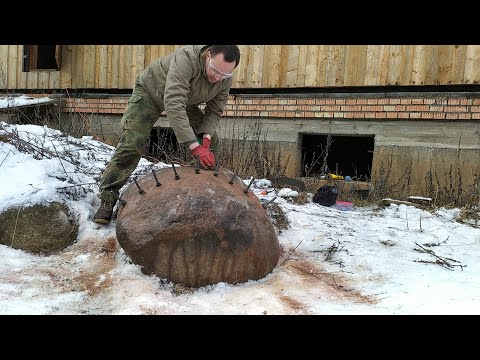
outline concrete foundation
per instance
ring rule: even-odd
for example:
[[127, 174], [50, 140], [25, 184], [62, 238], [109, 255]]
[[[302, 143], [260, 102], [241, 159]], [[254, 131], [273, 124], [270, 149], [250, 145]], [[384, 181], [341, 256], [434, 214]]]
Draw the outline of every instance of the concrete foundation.
[[[480, 123], [475, 121], [457, 120], [419, 120], [349, 119], [319, 118], [315, 119], [301, 118], [234, 118], [230, 117], [221, 119], [219, 133], [220, 139], [254, 139], [260, 129], [261, 139], [271, 143], [282, 150], [282, 160], [287, 162], [285, 176], [298, 178], [301, 174], [302, 134], [317, 135], [358, 136], [374, 136], [374, 153], [372, 163], [371, 179], [373, 184], [381, 182], [418, 196], [428, 196], [441, 190], [456, 189], [465, 190], [475, 185], [480, 176]], [[113, 145], [117, 143], [121, 130], [120, 125], [121, 115], [113, 115], [95, 114], [90, 116], [90, 129], [97, 139]], [[159, 127], [170, 127], [168, 119], [161, 116], [155, 125]], [[0, 120], [8, 122], [7, 114], [4, 114]]]
[[[275, 142], [282, 148], [283, 158], [288, 160], [285, 176], [298, 177], [301, 171], [301, 134], [326, 134], [348, 136], [374, 136], [374, 154], [372, 164], [372, 180], [373, 184], [379, 178], [388, 176], [387, 183], [419, 196], [430, 196], [432, 191], [460, 187], [464, 190], [475, 182], [480, 173], [480, 123], [472, 121], [447, 121], [429, 120], [415, 121], [366, 119], [362, 120], [310, 119], [261, 119], [262, 135], [270, 142]], [[257, 119], [229, 119], [222, 119], [219, 132], [220, 138], [228, 138], [232, 133], [232, 127], [236, 128], [235, 134], [251, 134]], [[168, 128], [168, 120], [160, 118], [156, 125]]]

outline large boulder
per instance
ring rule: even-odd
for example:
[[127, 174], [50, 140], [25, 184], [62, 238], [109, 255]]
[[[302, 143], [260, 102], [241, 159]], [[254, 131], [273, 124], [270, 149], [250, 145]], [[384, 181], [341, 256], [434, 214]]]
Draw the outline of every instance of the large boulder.
[[154, 174], [147, 174], [137, 180], [140, 189], [132, 182], [121, 195], [126, 204], [119, 206], [116, 224], [117, 240], [134, 263], [140, 265], [144, 274], [152, 274], [177, 284], [193, 287], [198, 287], [225, 281], [232, 284], [263, 278], [273, 270], [277, 264], [280, 254], [280, 248], [275, 229], [269, 217], [256, 196], [249, 190], [245, 193], [247, 186], [229, 170], [219, 169], [217, 177], [211, 170], [201, 170], [198, 174], [193, 167], [175, 167], [179, 179], [175, 179], [175, 173], [171, 167], [156, 171], [156, 176], [161, 186], [157, 186]]
[[46, 255], [63, 249], [70, 245], [75, 241], [78, 234], [78, 225], [74, 220], [68, 208], [65, 204], [57, 202], [53, 202], [45, 205], [39, 204], [28, 207], [14, 207], [7, 210], [0, 214], [0, 243], [18, 249]]

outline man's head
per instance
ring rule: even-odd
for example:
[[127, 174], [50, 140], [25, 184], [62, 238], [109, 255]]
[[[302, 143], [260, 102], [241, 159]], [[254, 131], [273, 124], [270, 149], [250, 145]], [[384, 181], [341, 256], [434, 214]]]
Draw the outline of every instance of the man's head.
[[233, 70], [238, 66], [240, 59], [240, 51], [237, 45], [212, 45], [208, 50], [206, 54], [206, 73], [209, 81], [213, 83], [233, 76]]

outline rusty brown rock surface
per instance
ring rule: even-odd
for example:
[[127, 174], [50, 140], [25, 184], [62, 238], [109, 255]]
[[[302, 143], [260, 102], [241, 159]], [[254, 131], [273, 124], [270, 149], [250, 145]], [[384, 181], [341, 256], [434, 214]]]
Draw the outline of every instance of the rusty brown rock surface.
[[117, 240], [134, 263], [141, 266], [144, 273], [156, 275], [171, 282], [193, 287], [198, 287], [225, 281], [232, 284], [263, 278], [273, 270], [277, 264], [280, 254], [279, 242], [273, 224], [256, 196], [250, 191], [245, 195], [246, 185], [237, 177], [230, 183], [234, 173], [221, 167], [216, 177], [213, 171], [201, 170], [197, 175], [193, 167], [175, 167], [180, 179], [176, 180], [172, 167], [154, 171], [162, 186], [157, 186], [153, 174], [148, 174], [136, 180], [145, 194], [140, 194], [137, 186], [132, 182], [121, 195], [126, 202], [125, 206], [120, 206], [117, 217], [116, 226]]

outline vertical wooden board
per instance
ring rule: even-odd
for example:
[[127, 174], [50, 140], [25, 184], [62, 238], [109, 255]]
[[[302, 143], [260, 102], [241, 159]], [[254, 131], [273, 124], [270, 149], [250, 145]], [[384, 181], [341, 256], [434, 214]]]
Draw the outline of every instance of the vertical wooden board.
[[155, 47], [155, 51], [156, 50], [154, 54], [153, 59], [152, 61], [157, 59], [161, 57], [163, 55], [161, 55], [163, 47], [162, 45], [159, 45]]
[[132, 45], [131, 48], [131, 63], [129, 67], [130, 67], [130, 77], [128, 80], [128, 87], [133, 89], [133, 86], [134, 82], [132, 82], [132, 80], [135, 75], [136, 61], [138, 46]]
[[303, 45], [301, 45], [299, 50], [298, 57], [298, 62], [297, 75], [295, 87], [305, 87], [306, 70], [307, 50], [307, 46]]
[[72, 65], [73, 58], [72, 60], [73, 52], [73, 45], [62, 45], [62, 57], [60, 73], [60, 88], [65, 89], [72, 87]]
[[24, 47], [23, 45], [19, 45], [18, 47], [17, 45], [17, 88], [21, 89], [25, 89], [27, 88], [26, 83], [27, 85], [26, 80], [27, 80], [26, 75], [27, 73], [23, 71], [23, 59]]
[[95, 88], [95, 75], [96, 77], [95, 69], [96, 49], [96, 45], [84, 45], [84, 68], [83, 66], [84, 86], [86, 88]]
[[119, 75], [119, 70], [121, 54], [121, 46], [119, 45], [113, 45], [112, 49], [111, 58], [112, 56], [111, 63], [111, 88], [118, 89], [119, 87], [120, 82]]
[[280, 48], [280, 53], [279, 76], [279, 80], [277, 86], [284, 88], [286, 87], [287, 79], [286, 72], [287, 74], [288, 58], [288, 46], [286, 45], [281, 45]]
[[402, 64], [403, 59], [402, 46], [400, 45], [389, 45], [389, 52], [390, 52], [388, 60], [388, 68], [387, 85], [400, 85], [400, 79], [402, 74], [401, 73], [403, 69]]
[[357, 86], [361, 86], [363, 85], [365, 80], [366, 64], [366, 59], [368, 46], [366, 45], [358, 45], [357, 50], [358, 48], [358, 71], [356, 74], [356, 78], [355, 85]]
[[263, 58], [263, 62], [261, 70], [262, 75], [262, 79], [261, 83], [259, 87], [269, 88], [268, 87], [270, 77], [270, 73], [271, 63], [270, 65], [271, 57], [271, 46], [269, 45], [265, 45], [264, 47]]
[[167, 46], [163, 45], [158, 45], [156, 48], [157, 51], [156, 54], [155, 58], [163, 57], [166, 52], [165, 47]]
[[345, 63], [346, 51], [347, 47], [343, 45], [331, 45], [327, 57], [327, 74], [325, 86], [344, 86], [344, 79]]
[[269, 45], [270, 53], [268, 61], [268, 73], [269, 71], [268, 86], [270, 88], [274, 88], [279, 86], [279, 76], [280, 78], [279, 70], [280, 64], [281, 46], [277, 45]]
[[120, 77], [120, 88], [125, 89], [127, 89], [131, 87], [130, 81], [131, 77], [132, 67], [132, 45], [123, 45], [124, 51], [124, 60], [122, 66], [119, 67]]
[[95, 48], [95, 58], [94, 75], [95, 73], [94, 80], [94, 88], [99, 88], [99, 84], [100, 80], [99, 78], [100, 74], [100, 56], [99, 45], [96, 45]]
[[131, 45], [130, 45], [126, 47], [126, 51], [125, 53], [126, 57], [125, 72], [124, 83], [123, 88], [128, 89], [133, 87], [131, 82], [133, 70], [134, 70], [135, 58], [135, 46]]
[[77, 52], [78, 50], [77, 49], [78, 45], [72, 45], [71, 48], [72, 52], [71, 53], [71, 75], [70, 85], [73, 90], [76, 86], [76, 74]]
[[96, 72], [95, 80], [96, 88], [100, 88], [103, 89], [107, 88], [108, 63], [108, 45], [96, 45], [96, 58], [98, 62], [96, 64], [96, 68], [95, 72]]
[[174, 45], [162, 45], [161, 50], [161, 57], [165, 56], [173, 52], [174, 50]]
[[119, 49], [119, 53], [118, 74], [118, 87], [119, 89], [123, 88], [124, 84], [124, 80], [123, 80], [125, 76], [126, 56], [125, 54], [126, 50], [126, 46], [124, 45], [120, 45]]
[[401, 85], [411, 85], [412, 68], [413, 60], [414, 46], [410, 45], [406, 45], [402, 46], [404, 53], [402, 64], [402, 73], [400, 81]]
[[0, 89], [7, 89], [8, 80], [7, 76], [8, 72], [8, 45], [0, 45]]
[[176, 50], [176, 46], [174, 45], [165, 45], [164, 50], [165, 51], [163, 56], [170, 54]]
[[159, 57], [162, 57], [167, 55], [175, 51], [175, 45], [161, 45], [160, 48]]
[[335, 65], [334, 69], [335, 73], [335, 82], [332, 86], [345, 86], [345, 78], [346, 60], [346, 56], [347, 46], [343, 45], [335, 46], [333, 50], [333, 61]]
[[106, 79], [107, 82], [106, 87], [108, 88], [112, 88], [112, 61], [113, 45], [108, 45], [107, 48], [107, 60]]
[[161, 56], [165, 56], [173, 52], [174, 50], [174, 45], [163, 45], [163, 55]]
[[427, 46], [423, 45], [416, 45], [414, 49], [413, 55], [412, 70], [412, 85], [423, 85], [425, 77], [425, 64], [423, 60], [424, 56]]
[[17, 49], [18, 45], [9, 45], [8, 50], [8, 72], [7, 76], [8, 80], [7, 84], [9, 89], [16, 89], [17, 87], [17, 62], [18, 58], [17, 53]]
[[48, 70], [39, 70], [38, 72], [37, 70], [38, 76], [38, 85], [37, 89], [43, 90], [47, 90], [49, 86], [49, 81], [50, 71]]
[[380, 52], [378, 62], [378, 70], [379, 68], [378, 77], [378, 81], [379, 85], [384, 86], [388, 84], [388, 73], [389, 69], [388, 68], [390, 52], [390, 46], [388, 45], [380, 45]]
[[478, 84], [480, 81], [479, 71], [480, 67], [480, 46], [476, 45], [467, 45], [466, 55], [465, 68], [464, 79], [463, 84]]
[[38, 71], [29, 71], [27, 74], [27, 89], [37, 89], [38, 87]]
[[76, 45], [75, 48], [74, 58], [75, 64], [75, 75], [73, 78], [73, 82], [72, 87], [75, 88], [85, 88], [84, 77], [84, 51], [85, 45]]
[[249, 46], [248, 57], [248, 63], [246, 64], [245, 77], [244, 84], [243, 86], [247, 88], [252, 88], [253, 86], [253, 67], [255, 56], [255, 45], [251, 45]]
[[51, 90], [60, 89], [60, 71], [49, 71], [48, 88]]
[[452, 84], [452, 80], [453, 62], [452, 64], [453, 56], [453, 46], [447, 45], [443, 45], [438, 47], [438, 69], [436, 83], [443, 85]]
[[27, 74], [27, 89], [38, 89], [38, 71], [34, 70], [36, 71], [29, 71]]
[[151, 61], [151, 55], [152, 45], [146, 45], [145, 48], [144, 62], [143, 67], [146, 68], [149, 64]]
[[103, 89], [104, 89], [108, 88], [107, 83], [108, 69], [108, 45], [101, 45], [99, 49], [98, 49], [100, 53], [100, 60], [99, 87]]
[[453, 45], [452, 62], [452, 84], [462, 84], [464, 75], [467, 45]]
[[436, 85], [438, 69], [438, 53], [439, 45], [432, 45], [427, 47], [423, 61], [425, 62], [425, 79], [424, 83], [427, 85]]
[[316, 84], [317, 73], [318, 67], [318, 47], [314, 45], [306, 45], [306, 51], [305, 74], [305, 86], [310, 87], [314, 87]]
[[239, 45], [240, 52], [241, 56], [240, 58], [240, 62], [237, 67], [234, 71], [234, 73], [232, 85], [233, 88], [239, 88], [244, 87], [245, 78], [246, 74], [246, 64], [248, 64], [249, 50], [249, 46], [241, 45]]
[[158, 58], [159, 50], [159, 45], [151, 45], [150, 50], [150, 54], [148, 58], [147, 60], [146, 58], [146, 66], [147, 66], [152, 62]]
[[155, 45], [155, 46], [152, 50], [152, 61], [153, 61], [163, 56], [163, 51], [164, 45]]
[[298, 58], [300, 46], [298, 45], [292, 45], [288, 46], [288, 61], [286, 71], [286, 87], [292, 88], [295, 87], [296, 83], [298, 63]]
[[[150, 48], [149, 54], [148, 58], [146, 55], [145, 60], [144, 68], [145, 66], [145, 68], [149, 65], [155, 60], [157, 59], [157, 58], [155, 54], [155, 49], [159, 46], [155, 45], [151, 45]], [[157, 53], [158, 55], [158, 52]]]
[[263, 72], [262, 72], [265, 56], [264, 54], [265, 50], [265, 45], [255, 45], [253, 53], [252, 73], [251, 80], [251, 87], [258, 88], [262, 87], [263, 83]]
[[252, 77], [251, 76], [252, 70], [251, 72], [252, 67], [253, 55], [254, 46], [250, 45], [244, 45], [240, 47], [241, 51], [241, 55], [240, 66], [238, 77], [239, 81], [238, 83], [238, 87], [245, 87], [248, 82], [248, 76]]
[[359, 86], [363, 85], [365, 76], [365, 71], [367, 50], [367, 46], [363, 45], [348, 45], [346, 50], [345, 71], [344, 86]]
[[374, 86], [379, 85], [379, 69], [380, 49], [380, 45], [369, 45], [367, 49], [366, 60], [366, 69], [365, 76], [364, 85], [369, 86]]
[[325, 81], [324, 86], [334, 86], [336, 81], [336, 65], [334, 61], [334, 53], [337, 46], [335, 45], [329, 45], [327, 48], [326, 68]]
[[329, 46], [322, 45], [318, 45], [320, 46], [317, 46], [318, 50], [317, 68], [317, 72], [315, 84], [314, 86], [317, 87], [324, 87], [326, 83], [327, 71], [327, 59], [329, 50]]
[[132, 72], [132, 76], [131, 87], [133, 89], [137, 77], [145, 68], [145, 46], [143, 45], [137, 45], [136, 48], [135, 67]]
[[357, 70], [358, 63], [356, 54], [356, 50], [355, 45], [349, 45], [347, 46], [346, 46], [345, 69], [344, 84], [342, 85], [348, 86], [352, 86], [354, 83], [355, 75], [354, 75]]

